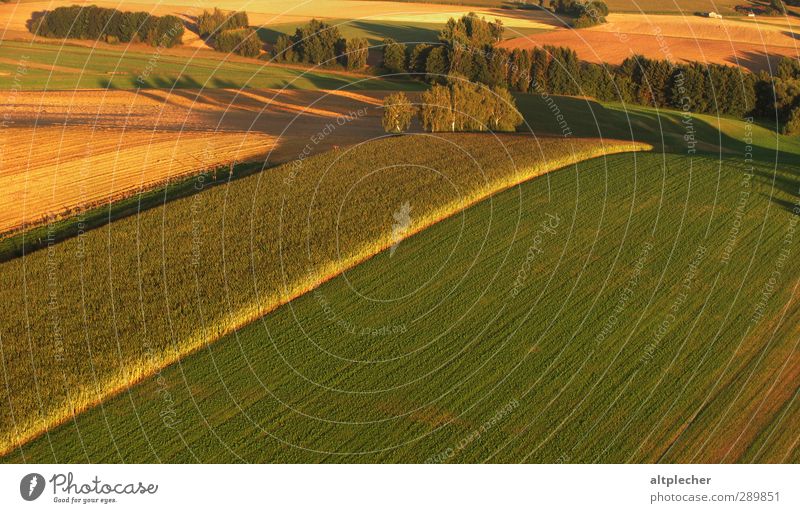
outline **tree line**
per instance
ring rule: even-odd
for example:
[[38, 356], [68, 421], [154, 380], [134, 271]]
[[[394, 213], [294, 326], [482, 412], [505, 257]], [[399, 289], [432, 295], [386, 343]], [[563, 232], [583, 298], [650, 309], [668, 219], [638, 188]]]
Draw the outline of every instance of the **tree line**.
[[673, 108], [696, 113], [766, 117], [778, 120], [786, 134], [797, 133], [800, 115], [800, 64], [797, 60], [782, 57], [774, 77], [765, 72], [754, 74], [739, 67], [714, 64], [682, 63], [632, 56], [619, 65], [597, 64], [580, 60], [572, 48], [548, 46], [510, 51], [493, 44], [502, 38], [502, 26], [490, 23], [474, 14], [468, 14], [458, 21], [452, 20], [440, 34], [438, 44], [418, 44], [411, 49], [390, 40], [384, 47], [384, 68], [391, 73], [406, 73], [432, 83], [445, 83], [449, 76], [455, 75], [490, 87], [530, 93], [590, 96], [602, 101], [619, 101], [663, 108]]
[[362, 69], [366, 66], [369, 48], [369, 42], [363, 38], [345, 39], [337, 27], [318, 20], [312, 19], [309, 23], [296, 29], [294, 35], [279, 35], [273, 50], [273, 57], [275, 61], [306, 63], [325, 66], [343, 65], [352, 70]]
[[125, 12], [110, 8], [91, 6], [76, 6], [59, 7], [41, 14], [33, 18], [27, 26], [32, 33], [45, 37], [99, 40], [114, 43], [144, 42], [156, 46], [172, 47], [181, 43], [184, 32], [184, 26], [181, 20], [173, 15], [154, 16], [146, 12]]
[[404, 93], [400, 92], [389, 95], [384, 102], [383, 126], [386, 132], [401, 133], [408, 129], [416, 112], [423, 129], [430, 132], [479, 132], [483, 131], [506, 132], [514, 132], [524, 119], [516, 107], [514, 99], [507, 89], [496, 87], [492, 88], [453, 77], [447, 84], [435, 84], [421, 95], [420, 105], [416, 107], [408, 99]]

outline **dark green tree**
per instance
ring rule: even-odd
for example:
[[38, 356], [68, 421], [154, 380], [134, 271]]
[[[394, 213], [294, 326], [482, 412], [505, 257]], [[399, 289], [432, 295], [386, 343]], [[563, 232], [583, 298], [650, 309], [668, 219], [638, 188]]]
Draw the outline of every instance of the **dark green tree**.
[[433, 47], [432, 45], [422, 43], [415, 46], [414, 47], [411, 52], [408, 61], [408, 71], [416, 74], [421, 77], [426, 71], [426, 63], [430, 52]]
[[436, 46], [429, 51], [426, 63], [425, 71], [427, 75], [427, 79], [431, 82], [441, 82], [448, 71], [448, 65], [446, 57], [446, 48], [442, 46]]
[[288, 36], [283, 34], [278, 36], [277, 40], [273, 48], [273, 55], [276, 60], [286, 62], [295, 62], [298, 57], [295, 52], [293, 40]]
[[347, 68], [351, 70], [358, 70], [366, 67], [369, 50], [369, 42], [364, 38], [355, 38], [346, 41], [346, 52]]
[[406, 55], [405, 46], [389, 38], [383, 41], [383, 59], [382, 66], [391, 73], [397, 74], [406, 72]]

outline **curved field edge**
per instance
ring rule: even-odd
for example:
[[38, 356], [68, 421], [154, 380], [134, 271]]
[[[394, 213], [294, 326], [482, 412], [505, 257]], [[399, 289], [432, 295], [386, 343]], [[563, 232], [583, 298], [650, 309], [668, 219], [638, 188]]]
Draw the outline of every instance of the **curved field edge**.
[[[0, 293], [8, 313], [1, 320], [3, 370], [9, 406], [1, 411], [0, 455], [6, 453], [229, 333], [253, 321], [405, 238], [491, 195], [545, 173], [600, 155], [651, 149], [647, 144], [594, 140], [536, 139], [529, 136], [490, 137], [474, 134], [387, 138], [282, 166], [121, 221], [30, 256], [0, 265], [0, 274], [9, 285]], [[398, 234], [392, 216], [409, 200], [417, 207], [409, 224]], [[358, 189], [377, 169], [383, 174], [363, 190]]]

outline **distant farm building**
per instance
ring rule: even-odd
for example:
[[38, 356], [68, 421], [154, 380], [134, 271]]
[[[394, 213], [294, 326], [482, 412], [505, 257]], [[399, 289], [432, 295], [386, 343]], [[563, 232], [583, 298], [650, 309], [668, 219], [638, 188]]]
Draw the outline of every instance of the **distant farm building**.
[[707, 17], [712, 18], [722, 19], [722, 15], [712, 11], [712, 12], [707, 13]]

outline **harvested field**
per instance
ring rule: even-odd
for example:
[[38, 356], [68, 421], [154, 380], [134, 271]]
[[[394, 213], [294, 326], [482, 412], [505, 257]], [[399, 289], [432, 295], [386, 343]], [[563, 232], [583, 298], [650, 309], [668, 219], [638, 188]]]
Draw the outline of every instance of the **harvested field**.
[[[341, 91], [251, 90], [166, 91], [162, 90], [138, 91], [26, 92], [16, 94], [14, 103], [6, 106], [4, 115], [9, 127], [1, 131], [0, 175], [4, 179], [0, 191], [0, 234], [11, 231], [116, 199], [195, 172], [235, 162], [263, 160], [269, 165], [298, 158], [308, 145], [308, 153], [313, 154], [340, 145], [354, 144], [383, 133], [380, 123], [380, 94]], [[315, 136], [332, 123], [336, 128], [324, 137]], [[352, 120], [339, 123], [349, 113], [355, 113]]]
[[637, 54], [656, 59], [669, 59], [679, 62], [695, 61], [720, 64], [739, 65], [754, 71], [768, 69], [768, 62], [780, 56], [798, 57], [800, 53], [800, 29], [794, 28], [777, 19], [766, 23], [726, 19], [719, 20], [696, 17], [623, 15], [609, 15], [609, 24], [582, 30], [556, 30], [508, 40], [500, 44], [508, 48], [528, 48], [545, 45], [566, 46], [575, 49], [581, 59], [596, 63], [603, 62], [618, 64], [631, 55]]

